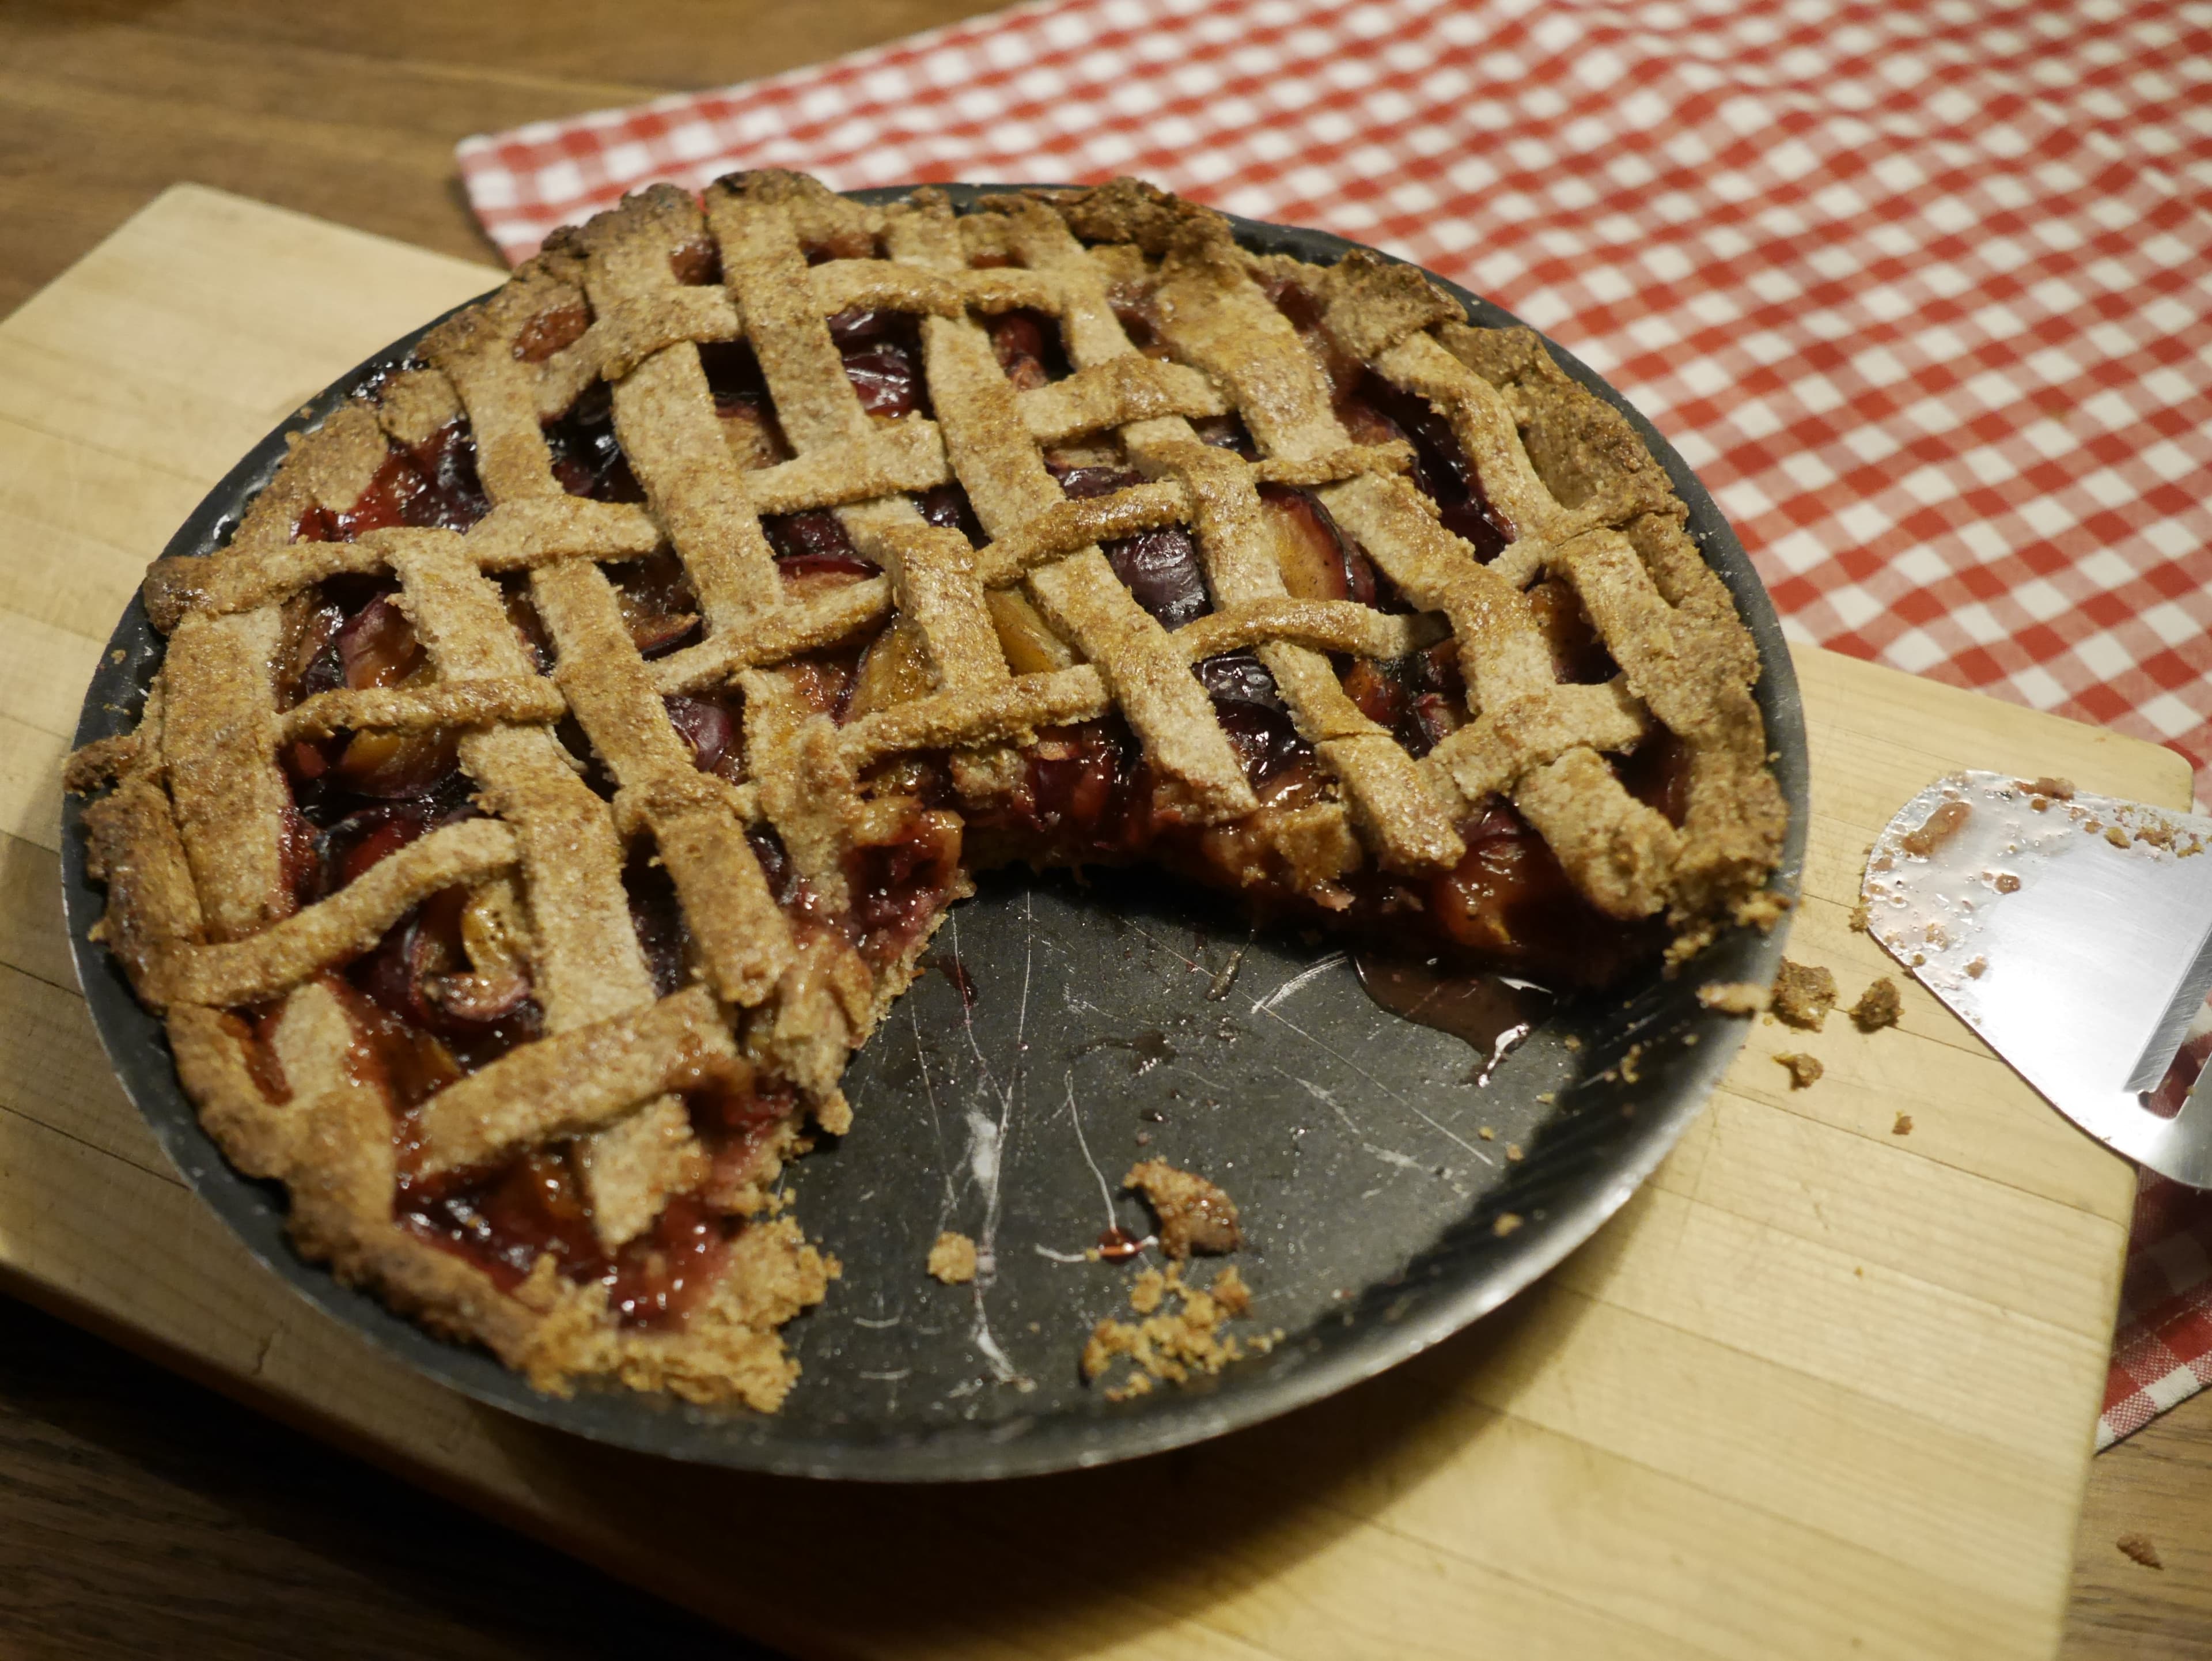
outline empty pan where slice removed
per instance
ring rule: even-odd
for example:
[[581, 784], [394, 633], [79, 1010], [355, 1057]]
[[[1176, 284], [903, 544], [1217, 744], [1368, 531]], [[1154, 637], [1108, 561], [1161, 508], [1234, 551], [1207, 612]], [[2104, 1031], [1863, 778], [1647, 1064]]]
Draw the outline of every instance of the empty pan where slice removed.
[[[1499, 1305], [1589, 1236], [1667, 1153], [1737, 1051], [1743, 1025], [1698, 1005], [1699, 981], [1771, 979], [1782, 934], [1729, 934], [1683, 977], [1650, 971], [1607, 995], [1565, 1001], [1503, 1060], [1380, 1008], [1336, 946], [1251, 929], [1224, 904], [1153, 875], [988, 873], [937, 936], [928, 967], [851, 1066], [852, 1132], [792, 1166], [786, 1182], [804, 1227], [842, 1263], [828, 1301], [785, 1329], [805, 1373], [772, 1418], [608, 1390], [543, 1396], [486, 1354], [444, 1343], [295, 1256], [284, 1238], [282, 1189], [240, 1176], [209, 1141], [178, 1083], [162, 1031], [88, 933], [104, 897], [86, 879], [78, 802], [65, 806], [64, 873], [72, 947], [98, 1029], [126, 1088], [188, 1180], [266, 1264], [312, 1302], [412, 1366], [483, 1402], [586, 1437], [678, 1458], [793, 1474], [884, 1480], [980, 1479], [1091, 1465], [1190, 1443], [1321, 1398], [1407, 1358]], [[1233, 1258], [1255, 1299], [1238, 1334], [1284, 1333], [1273, 1349], [1183, 1386], [1117, 1402], [1081, 1376], [1077, 1358], [1097, 1319], [1129, 1315], [1128, 1287], [1146, 1262], [1097, 1251], [1111, 1230], [1148, 1233], [1151, 1214], [1119, 1183], [1133, 1163], [1156, 1155], [1219, 1181], [1240, 1207], [1246, 1243]], [[1792, 821], [1778, 888], [1796, 893], [1806, 820], [1805, 741], [1793, 674], [1771, 603], [1723, 519], [1679, 456], [1600, 379], [1554, 345], [1565, 371], [1627, 414], [1691, 510], [1687, 526], [1754, 636], [1765, 669], [1756, 691]], [[418, 331], [325, 391], [222, 480], [167, 550], [198, 555], [218, 547], [297, 432], [410, 353]], [[162, 648], [136, 600], [118, 624], [83, 707], [79, 744], [131, 726]], [[1233, 221], [1244, 246], [1328, 264], [1355, 246], [1324, 234]], [[988, 1273], [969, 1285], [940, 1285], [922, 1272], [931, 1243], [949, 1228], [985, 1248]], [[1445, 283], [1486, 326], [1516, 319]], [[1000, 186], [946, 186], [957, 205]]]

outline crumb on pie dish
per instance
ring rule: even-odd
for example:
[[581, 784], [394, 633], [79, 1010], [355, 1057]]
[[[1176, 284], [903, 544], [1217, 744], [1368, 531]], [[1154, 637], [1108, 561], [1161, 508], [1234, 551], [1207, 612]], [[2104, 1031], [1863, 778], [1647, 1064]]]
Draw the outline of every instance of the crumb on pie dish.
[[933, 1243], [926, 1260], [927, 1273], [946, 1286], [965, 1284], [975, 1281], [980, 1262], [975, 1242], [969, 1237], [953, 1231], [941, 1232]]
[[1229, 1195], [1215, 1183], [1156, 1157], [1133, 1165], [1123, 1178], [1122, 1188], [1139, 1192], [1157, 1218], [1158, 1243], [1163, 1254], [1170, 1260], [1184, 1260], [1195, 1253], [1214, 1255], [1235, 1252], [1243, 1242], [1237, 1208]]
[[155, 562], [143, 598], [167, 648], [138, 727], [72, 757], [106, 946], [167, 1029], [182, 1086], [234, 1166], [285, 1183], [298, 1249], [444, 1336], [481, 1343], [545, 1391], [592, 1379], [772, 1412], [797, 1379], [780, 1328], [826, 1296], [839, 1267], [778, 1197], [782, 1165], [852, 1122], [839, 1079], [979, 868], [1144, 862], [1241, 898], [1257, 916], [1583, 987], [1690, 958], [1724, 927], [1769, 918], [1786, 816], [1755, 703], [1758, 653], [1665, 476], [1621, 414], [1567, 377], [1528, 331], [1480, 328], [1419, 271], [1358, 251], [1328, 268], [1242, 249], [1221, 216], [1133, 182], [985, 198], [962, 214], [935, 192], [865, 206], [800, 175], [756, 172], [690, 193], [657, 186], [570, 231], [306, 435], [215, 554]]

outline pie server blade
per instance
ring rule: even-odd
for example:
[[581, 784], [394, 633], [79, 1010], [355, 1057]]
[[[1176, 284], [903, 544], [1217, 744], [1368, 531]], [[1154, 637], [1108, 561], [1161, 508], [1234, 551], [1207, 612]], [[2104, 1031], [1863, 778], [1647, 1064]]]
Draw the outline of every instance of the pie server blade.
[[1871, 849], [1863, 885], [1869, 933], [2042, 1094], [2084, 1130], [2144, 1166], [2191, 1186], [2212, 1189], [2212, 820], [2002, 774], [1972, 770], [1939, 780], [1900, 808]]

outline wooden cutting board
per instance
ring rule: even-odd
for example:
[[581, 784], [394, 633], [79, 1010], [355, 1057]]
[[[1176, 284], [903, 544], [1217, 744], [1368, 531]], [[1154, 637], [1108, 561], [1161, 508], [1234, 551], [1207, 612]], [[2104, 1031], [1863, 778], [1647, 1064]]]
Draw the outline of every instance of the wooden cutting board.
[[[1907, 982], [1903, 1027], [1866, 1037], [1838, 1016], [1816, 1037], [1762, 1024], [1708, 1111], [1613, 1224], [1509, 1310], [1382, 1379], [1269, 1426], [1137, 1466], [981, 1488], [870, 1490], [690, 1469], [582, 1444], [476, 1406], [402, 1370], [297, 1299], [248, 1257], [179, 1181], [105, 1068], [66, 955], [58, 904], [57, 773], [92, 666], [147, 561], [228, 465], [310, 392], [423, 319], [491, 285], [496, 272], [194, 186], [175, 187], [0, 326], [0, 1268], [8, 1287], [711, 1616], [804, 1655], [1240, 1657], [2033, 1657], [2056, 1649], [2134, 1188], [2130, 1170], [2048, 1109], [1930, 997]], [[1890, 964], [1845, 922], [1864, 848], [1896, 805], [1954, 765], [2069, 775], [2095, 790], [2186, 806], [2190, 770], [2172, 752], [1815, 651], [1801, 650], [1816, 815], [1793, 957], [1834, 968], [1849, 999]], [[1812, 1052], [1826, 1077], [1792, 1092], [1773, 1053]]]

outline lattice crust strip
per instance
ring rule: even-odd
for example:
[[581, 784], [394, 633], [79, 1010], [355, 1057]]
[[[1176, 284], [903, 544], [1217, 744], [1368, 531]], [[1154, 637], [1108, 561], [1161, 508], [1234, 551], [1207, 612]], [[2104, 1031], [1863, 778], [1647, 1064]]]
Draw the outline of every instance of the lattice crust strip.
[[[234, 1161], [289, 1183], [301, 1244], [441, 1330], [483, 1341], [547, 1389], [586, 1374], [773, 1409], [796, 1374], [775, 1334], [836, 1269], [742, 1184], [722, 1199], [752, 1212], [702, 1306], [674, 1329], [617, 1319], [607, 1276], [566, 1277], [550, 1251], [507, 1281], [408, 1224], [394, 1196], [528, 1156], [564, 1159], [609, 1262], [718, 1180], [684, 1102], [714, 1080], [769, 1080], [838, 1131], [843, 1062], [911, 976], [922, 936], [873, 965], [843, 930], [857, 859], [934, 819], [882, 782], [912, 757], [941, 757], [966, 800], [1005, 792], [1040, 733], [1118, 715], [1140, 748], [1157, 799], [1192, 827], [1276, 822], [1297, 885], [1327, 905], [1361, 867], [1415, 883], [1455, 867], [1482, 812], [1510, 802], [1595, 908], [1624, 920], [1668, 914], [1686, 950], [1759, 904], [1783, 826], [1751, 688], [1759, 664], [1726, 593], [1683, 531], [1684, 508], [1624, 420], [1572, 383], [1527, 332], [1480, 330], [1418, 272], [1360, 253], [1327, 271], [1240, 250], [1218, 217], [1136, 185], [995, 200], [962, 217], [929, 191], [887, 209], [859, 205], [795, 175], [754, 173], [690, 195], [656, 186], [553, 242], [497, 293], [427, 337], [420, 360], [308, 434], [213, 557], [156, 563], [145, 593], [168, 650], [138, 730], [77, 757], [73, 786], [114, 785], [88, 812], [93, 870], [109, 885], [106, 937], [168, 1027], [182, 1080]], [[359, 1065], [361, 1001], [337, 974], [428, 902], [465, 891], [476, 975], [526, 973], [542, 1033], [408, 1110]], [[302, 830], [283, 759], [299, 745], [362, 733], [452, 736], [472, 805], [309, 904], [295, 899]], [[287, 694], [287, 622], [330, 582], [383, 583], [423, 657], [404, 682]], [[1265, 810], [1196, 665], [1253, 651], [1319, 770], [1318, 800]], [[1418, 447], [1346, 426], [1347, 373], [1432, 411], [1510, 540], [1487, 563], [1414, 484]], [[465, 528], [344, 529], [395, 455], [435, 441], [463, 422], [483, 502]], [[1267, 502], [1286, 487], [1316, 501], [1399, 598], [1389, 605], [1292, 592]], [[1346, 691], [1347, 667], [1407, 661], [1450, 644], [1464, 719], [1418, 757]], [[913, 319], [927, 404], [895, 417], [867, 413], [830, 324], [865, 311]], [[1122, 583], [1106, 549], [1176, 526], [1196, 538], [1206, 605], [1167, 627]], [[641, 502], [568, 495], [547, 431], [599, 398]], [[696, 602], [696, 638], [648, 657], [632, 640], [620, 584], [631, 562], [673, 558]], [[665, 991], [634, 926], [624, 867], [642, 854], [665, 875], [690, 934], [689, 983]], [[827, 514], [878, 576], [791, 581], [763, 519]], [[871, 640], [908, 666], [893, 694], [841, 721], [822, 709], [811, 663]], [[1599, 684], [1562, 681], [1534, 595], [1570, 593], [1619, 672]], [[1663, 728], [1685, 754], [1686, 804], [1671, 818], [1629, 793], [1611, 762]], [[704, 771], [667, 701], [693, 696], [742, 703], [742, 765]], [[775, 436], [734, 439], [703, 352], [750, 355]], [[1015, 313], [1054, 333], [1062, 374], [1010, 376], [990, 329]], [[1047, 464], [1054, 453], [1110, 457], [1138, 479], [1071, 496]], [[795, 1114], [759, 1144], [757, 1177], [804, 1144]], [[917, 503], [957, 486], [981, 543]], [[526, 593], [550, 670], [510, 620]]]

